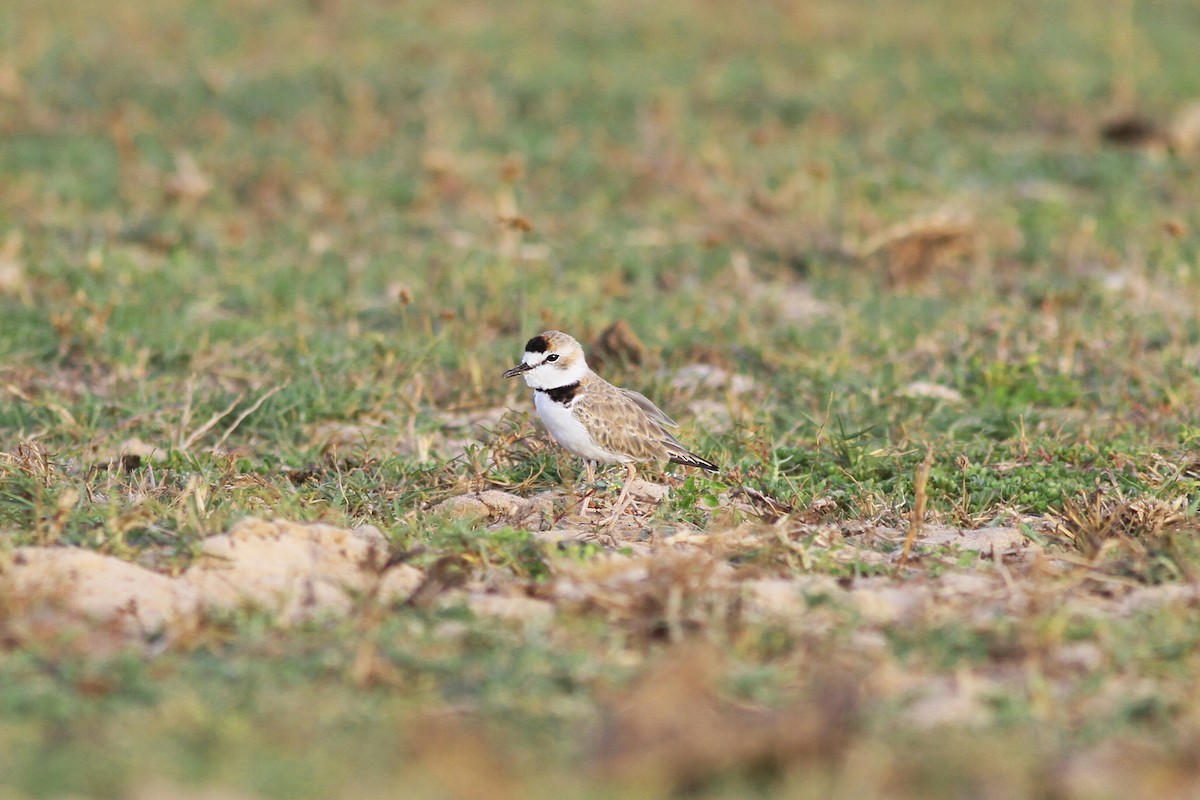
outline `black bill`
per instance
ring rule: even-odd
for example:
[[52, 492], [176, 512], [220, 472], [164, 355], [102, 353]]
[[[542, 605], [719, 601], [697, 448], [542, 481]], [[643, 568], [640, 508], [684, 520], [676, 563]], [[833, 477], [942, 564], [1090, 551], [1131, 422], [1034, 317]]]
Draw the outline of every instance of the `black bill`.
[[533, 368], [529, 364], [523, 363], [504, 372], [502, 377], [509, 378], [514, 377], [528, 371]]

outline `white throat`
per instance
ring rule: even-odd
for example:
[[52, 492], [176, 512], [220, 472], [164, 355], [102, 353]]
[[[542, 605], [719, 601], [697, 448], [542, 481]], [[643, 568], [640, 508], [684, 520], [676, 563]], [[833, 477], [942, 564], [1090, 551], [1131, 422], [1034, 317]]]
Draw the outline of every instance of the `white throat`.
[[[544, 363], [524, 373], [524, 378], [528, 386], [534, 389], [549, 390], [567, 386], [578, 382], [590, 372], [585, 360], [581, 358], [565, 368], [554, 364]], [[529, 363], [531, 359], [540, 359], [543, 354], [526, 353], [524, 357], [525, 363]]]

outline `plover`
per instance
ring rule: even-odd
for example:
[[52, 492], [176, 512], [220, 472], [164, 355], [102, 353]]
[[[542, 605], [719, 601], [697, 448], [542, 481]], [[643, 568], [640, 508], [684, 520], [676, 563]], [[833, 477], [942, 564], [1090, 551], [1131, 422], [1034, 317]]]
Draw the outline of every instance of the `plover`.
[[639, 392], [613, 386], [589, 368], [581, 345], [567, 333], [550, 329], [527, 341], [521, 364], [502, 373], [507, 379], [521, 374], [529, 386], [534, 389], [535, 407], [554, 440], [565, 449], [587, 461], [590, 475], [592, 463], [621, 463], [627, 466], [627, 479], [611, 517], [615, 520], [624, 510], [637, 462], [666, 461], [716, 472], [718, 466], [691, 452], [665, 428], [679, 425]]

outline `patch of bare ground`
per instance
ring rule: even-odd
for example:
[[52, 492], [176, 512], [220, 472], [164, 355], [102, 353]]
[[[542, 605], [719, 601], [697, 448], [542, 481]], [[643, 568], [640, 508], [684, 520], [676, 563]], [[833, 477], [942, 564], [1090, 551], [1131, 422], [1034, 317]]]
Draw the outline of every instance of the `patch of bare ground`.
[[[630, 489], [635, 501], [620, 519], [609, 518], [611, 496], [593, 497], [586, 513], [579, 508], [579, 497], [548, 491], [526, 497], [495, 490], [458, 495], [436, 505], [430, 512], [456, 519], [483, 540], [499, 529], [527, 530], [545, 557], [550, 576], [534, 589], [525, 578], [448, 554], [422, 569], [390, 555], [390, 542], [380, 530], [249, 518], [201, 542], [199, 555], [183, 573], [172, 576], [107, 555], [72, 547], [16, 547], [0, 559], [0, 586], [9, 622], [32, 609], [60, 608], [66, 616], [116, 623], [131, 637], [181, 633], [201, 623], [207, 614], [254, 607], [286, 626], [321, 615], [345, 616], [366, 603], [401, 604], [422, 596], [442, 602], [464, 601], [477, 612], [497, 616], [598, 613], [649, 635], [681, 640], [720, 617], [736, 616], [741, 623], [769, 621], [802, 631], [827, 630], [831, 618], [855, 617], [860, 637], [891, 626], [955, 621], [979, 625], [1052, 607], [1080, 615], [1125, 615], [1156, 605], [1195, 604], [1200, 596], [1191, 583], [1149, 585], [1109, 576], [1063, 547], [1047, 548], [1028, 533], [1035, 526], [966, 529], [929, 523], [920, 530], [908, 564], [898, 560], [906, 533], [883, 525], [864, 522], [806, 522], [788, 514], [768, 523], [752, 517], [745, 503], [708, 528], [656, 519], [654, 513], [671, 489], [666, 485], [640, 480]], [[562, 555], [572, 546], [587, 543], [593, 547], [587, 559]]]
[[[1013, 697], [1027, 698], [1036, 714], [1115, 715], [1136, 696], [1167, 692], [1163, 680], [1120, 681], [1081, 700], [1080, 685], [1114, 665], [1115, 654], [1102, 639], [1072, 640], [1062, 629], [1089, 621], [1129, 619], [1156, 609], [1194, 608], [1200, 595], [1189, 582], [1152, 585], [1113, 576], [1069, 546], [1038, 533], [1054, 530], [1055, 521], [1026, 519], [1021, 526], [965, 528], [929, 523], [919, 530], [906, 562], [900, 559], [907, 531], [868, 521], [834, 521], [813, 510], [767, 509], [750, 493], [723, 497], [705, 526], [664, 522], [656, 512], [671, 496], [670, 485], [639, 479], [628, 512], [612, 520], [613, 491], [597, 493], [583, 512], [575, 495], [553, 490], [526, 497], [494, 489], [457, 495], [426, 511], [460, 526], [467, 546], [400, 553], [379, 529], [248, 518], [201, 542], [199, 555], [181, 575], [168, 575], [106, 555], [75, 548], [17, 547], [0, 559], [0, 639], [11, 646], [76, 630], [87, 653], [131, 646], [167, 648], [229, 612], [252, 608], [283, 628], [314, 619], [371, 618], [405, 609], [459, 608], [525, 635], [579, 643], [580, 621], [597, 620], [624, 662], [640, 665], [634, 682], [601, 690], [598, 722], [584, 751], [596, 776], [652, 794], [686, 790], [733, 772], [777, 779], [808, 769], [832, 777], [860, 757], [871, 708], [888, 708], [892, 723], [907, 732], [984, 729]], [[533, 544], [544, 568], [537, 578], [477, 556], [470, 543], [516, 532]], [[769, 702], [734, 698], [727, 685], [749, 663], [787, 675], [781, 695]], [[391, 670], [376, 650], [367, 646], [353, 673], [364, 682], [386, 680]], [[1060, 780], [1088, 789], [1088, 766], [1103, 750], [1068, 758]], [[441, 630], [450, 637], [463, 622], [446, 622]], [[1110, 506], [1089, 506], [1097, 516]]]

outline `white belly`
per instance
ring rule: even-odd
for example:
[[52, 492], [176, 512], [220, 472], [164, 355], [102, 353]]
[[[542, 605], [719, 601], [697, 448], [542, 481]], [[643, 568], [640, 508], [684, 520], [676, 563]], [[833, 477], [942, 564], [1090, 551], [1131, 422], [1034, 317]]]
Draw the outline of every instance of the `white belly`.
[[568, 451], [585, 459], [605, 463], [628, 463], [632, 458], [610, 452], [596, 445], [587, 430], [573, 415], [569, 408], [553, 400], [543, 392], [535, 392], [535, 407], [551, 435], [559, 445]]

